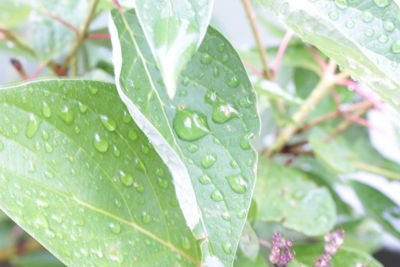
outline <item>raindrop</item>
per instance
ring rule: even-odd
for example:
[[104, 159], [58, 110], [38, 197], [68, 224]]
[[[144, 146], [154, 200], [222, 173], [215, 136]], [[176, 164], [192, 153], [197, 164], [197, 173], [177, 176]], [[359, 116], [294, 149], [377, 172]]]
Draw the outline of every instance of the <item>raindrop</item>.
[[386, 31], [391, 32], [395, 29], [395, 26], [393, 22], [389, 21], [385, 21], [384, 23], [384, 27]]
[[230, 87], [235, 88], [239, 86], [241, 82], [241, 80], [235, 75], [233, 76], [228, 80], [228, 84]]
[[109, 131], [115, 131], [116, 127], [116, 122], [112, 119], [110, 118], [106, 115], [100, 115], [100, 119], [104, 127]]
[[124, 172], [120, 170], [119, 172], [121, 183], [127, 187], [133, 186], [132, 185], [134, 180], [133, 176], [129, 174], [125, 174]]
[[85, 113], [87, 111], [88, 107], [88, 106], [80, 102], [79, 103], [79, 109], [81, 113]]
[[248, 185], [247, 183], [241, 175], [236, 175], [232, 176], [227, 176], [226, 179], [227, 179], [230, 186], [234, 192], [242, 194], [246, 192], [247, 190]]
[[53, 147], [48, 143], [45, 143], [45, 149], [47, 153], [51, 153], [53, 151]]
[[230, 164], [233, 169], [237, 169], [239, 167], [238, 163], [234, 160], [232, 160], [231, 159]]
[[221, 104], [217, 106], [216, 106], [213, 108], [212, 117], [215, 122], [220, 123], [224, 123], [232, 118], [238, 114], [237, 110], [229, 104]]
[[45, 174], [45, 177], [49, 178], [53, 178], [54, 176], [54, 175], [51, 171], [47, 171], [43, 174]]
[[47, 202], [43, 200], [38, 199], [38, 200], [35, 201], [36, 205], [40, 207], [47, 208], [48, 206], [48, 202]]
[[232, 247], [231, 243], [223, 243], [222, 246], [223, 250], [226, 254], [230, 254], [232, 251]]
[[194, 144], [190, 144], [187, 146], [187, 150], [192, 153], [196, 152], [197, 150], [198, 152], [198, 147], [199, 149], [198, 145]]
[[168, 181], [166, 179], [159, 177], [158, 177], [157, 181], [160, 187], [163, 188], [167, 188], [168, 186]]
[[118, 208], [120, 208], [122, 205], [121, 200], [120, 202], [117, 198], [114, 202], [115, 206]]
[[392, 45], [391, 47], [391, 51], [396, 54], [400, 53], [400, 40], [396, 40]]
[[115, 222], [112, 222], [108, 224], [109, 229], [110, 227], [111, 232], [115, 234], [119, 234], [121, 230], [121, 227], [119, 223]]
[[100, 136], [97, 132], [94, 137], [94, 141], [93, 143], [95, 148], [100, 152], [106, 152], [108, 149], [108, 141]]
[[210, 183], [212, 182], [210, 177], [207, 175], [203, 175], [199, 177], [199, 182], [204, 185], [208, 184], [212, 184]]
[[202, 64], [207, 64], [207, 65], [211, 63], [212, 61], [212, 57], [208, 54], [206, 53], [201, 55], [201, 59], [200, 60]]
[[15, 125], [12, 126], [12, 131], [14, 134], [18, 134], [19, 131], [17, 126]]
[[217, 159], [217, 156], [213, 153], [209, 153], [211, 154], [208, 154], [202, 157], [201, 162], [203, 167], [206, 168], [206, 169], [211, 167], [212, 166], [213, 166]]
[[89, 90], [92, 94], [96, 94], [98, 92], [98, 88], [96, 87], [89, 87]]
[[144, 154], [148, 154], [150, 150], [148, 146], [144, 144], [141, 144], [141, 152]]
[[42, 133], [42, 137], [44, 141], [47, 141], [49, 138], [49, 133], [48, 135], [47, 131], [43, 130]]
[[4, 147], [3, 141], [2, 143], [0, 140], [0, 152], [3, 151]]
[[42, 105], [42, 113], [44, 117], [49, 118], [51, 115], [51, 110], [47, 103], [45, 102], [43, 102]]
[[128, 137], [133, 141], [137, 140], [138, 136], [135, 130], [131, 129], [130, 129], [128, 133]]
[[386, 43], [388, 40], [388, 36], [384, 34], [381, 34], [378, 38], [378, 40], [382, 43]]
[[223, 196], [221, 192], [218, 190], [214, 190], [216, 191], [213, 191], [211, 195], [211, 199], [215, 201], [221, 201], [223, 200]]
[[151, 216], [145, 211], [143, 211], [141, 216], [142, 220], [142, 222], [146, 224], [151, 222]]
[[199, 139], [209, 133], [209, 130], [206, 117], [201, 113], [184, 109], [178, 109], [173, 122], [173, 127], [178, 136], [183, 140], [192, 141]]
[[216, 65], [213, 69], [213, 75], [215, 78], [219, 76], [220, 75], [220, 71], [218, 67]]
[[164, 170], [160, 168], [157, 168], [155, 172], [156, 175], [161, 177], [162, 176], [164, 175]]
[[115, 145], [113, 145], [113, 154], [117, 157], [119, 157], [121, 153], [117, 146]]
[[123, 120], [125, 123], [129, 123], [131, 121], [131, 117], [128, 111], [126, 110], [124, 110], [123, 113]]
[[35, 134], [37, 131], [39, 127], [40, 121], [34, 114], [30, 114], [28, 121], [27, 129], [26, 131], [26, 135], [28, 138], [32, 138]]
[[188, 77], [184, 77], [181, 82], [183, 86], [188, 86], [190, 81]]
[[369, 11], [364, 11], [362, 15], [362, 19], [363, 21], [368, 23], [372, 21], [374, 17], [373, 16]]
[[65, 123], [70, 124], [72, 123], [74, 119], [74, 115], [72, 111], [68, 106], [64, 106], [60, 111], [59, 116]]
[[332, 11], [328, 13], [329, 18], [336, 21], [339, 17], [339, 15], [337, 11]]
[[365, 30], [365, 35], [369, 37], [373, 36], [374, 34], [374, 30], [369, 28]]
[[251, 148], [250, 141], [253, 137], [253, 134], [249, 133], [251, 134], [248, 134], [244, 136], [242, 136], [240, 140], [240, 144], [241, 148], [246, 150]]

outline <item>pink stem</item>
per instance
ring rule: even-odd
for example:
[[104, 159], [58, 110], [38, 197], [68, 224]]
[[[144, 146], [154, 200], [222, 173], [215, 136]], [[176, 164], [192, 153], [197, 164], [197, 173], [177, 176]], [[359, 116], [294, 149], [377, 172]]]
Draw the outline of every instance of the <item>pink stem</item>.
[[333, 90], [332, 93], [333, 97], [336, 107], [339, 107], [341, 103], [340, 104], [340, 100], [336, 90]]
[[121, 5], [120, 4], [118, 0], [113, 0], [114, 4], [119, 11], [122, 12], [122, 10], [123, 10]]
[[0, 40], [4, 40], [5, 39], [5, 35], [2, 33], [0, 33]]
[[287, 48], [290, 41], [293, 36], [293, 32], [289, 30], [285, 35], [279, 47], [278, 52], [275, 59], [274, 70], [274, 75], [276, 76], [279, 70], [285, 53]]
[[55, 15], [50, 13], [51, 12], [46, 11], [45, 14], [52, 18], [60, 23], [73, 31], [78, 35], [79, 35], [79, 32], [77, 28], [68, 22], [59, 17]]
[[47, 65], [40, 65], [34, 72], [28, 80], [33, 80], [37, 78], [46, 66]]
[[315, 49], [316, 48], [311, 47], [307, 47], [308, 49], [311, 53], [314, 59], [315, 59], [322, 69], [323, 70], [325, 70], [327, 68], [328, 64], [324, 60]]
[[110, 34], [106, 33], [102, 34], [103, 33], [91, 33], [93, 34], [89, 34], [87, 37], [87, 39], [110, 39]]
[[339, 81], [338, 84], [346, 86], [350, 89], [354, 90], [356, 92], [363, 97], [368, 100], [378, 109], [382, 110], [383, 108], [383, 102], [379, 99], [369, 92], [365, 91], [359, 84], [351, 80], [347, 79], [345, 80]]
[[262, 246], [266, 247], [271, 248], [271, 243], [265, 240], [259, 238], [259, 244]]
[[346, 113], [342, 113], [343, 117], [356, 123], [366, 127], [369, 128], [373, 128], [373, 126], [365, 119], [355, 115]]
[[245, 67], [249, 69], [252, 72], [258, 76], [262, 78], [264, 78], [264, 76], [262, 72], [258, 69], [252, 65], [247, 62], [244, 62]]

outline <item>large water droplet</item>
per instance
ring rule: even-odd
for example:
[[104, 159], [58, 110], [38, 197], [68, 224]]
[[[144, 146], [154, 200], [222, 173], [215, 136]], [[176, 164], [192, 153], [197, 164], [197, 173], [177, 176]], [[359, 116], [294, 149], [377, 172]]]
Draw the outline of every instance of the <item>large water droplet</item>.
[[112, 222], [108, 224], [109, 227], [112, 233], [117, 234], [119, 234], [121, 230], [121, 227], [119, 223], [116, 222]]
[[391, 49], [392, 52], [397, 54], [400, 53], [400, 40], [397, 40], [392, 44]]
[[207, 184], [211, 184], [211, 178], [207, 175], [203, 175], [199, 177], [199, 181], [200, 183], [205, 185]]
[[227, 179], [230, 186], [234, 192], [242, 194], [246, 192], [247, 190], [248, 185], [244, 178], [240, 175], [236, 175], [232, 176], [227, 176], [226, 179]]
[[116, 127], [116, 122], [112, 119], [110, 118], [106, 115], [100, 115], [100, 118], [103, 125], [108, 131], [115, 131]]
[[214, 106], [212, 114], [212, 118], [215, 122], [219, 123], [223, 123], [238, 115], [238, 112], [232, 105], [228, 104], [221, 104], [217, 106]]
[[26, 135], [28, 138], [32, 138], [35, 134], [37, 131], [39, 127], [40, 122], [39, 118], [37, 118], [34, 114], [30, 114], [29, 117], [26, 131]]
[[95, 148], [100, 152], [106, 152], [108, 149], [108, 142], [105, 138], [101, 137], [97, 132], [94, 137], [94, 141], [93, 143]]
[[132, 186], [134, 179], [132, 175], [124, 173], [125, 172], [121, 171], [119, 173], [121, 182], [122, 184], [128, 187]]
[[375, 4], [379, 7], [385, 7], [389, 5], [390, 3], [391, 5], [392, 0], [374, 0]]
[[211, 195], [211, 199], [215, 201], [222, 201], [224, 198], [222, 194], [219, 190], [214, 190], [216, 191], [213, 191]]
[[251, 134], [248, 134], [244, 136], [242, 136], [240, 140], [240, 144], [241, 148], [246, 150], [251, 148], [250, 140], [254, 137], [254, 135], [250, 133]]
[[209, 130], [206, 117], [201, 113], [184, 109], [178, 109], [173, 122], [173, 127], [178, 136], [183, 140], [192, 141], [199, 139], [209, 133]]
[[51, 110], [47, 103], [45, 102], [43, 102], [42, 105], [42, 113], [44, 117], [49, 118], [51, 115]]
[[378, 38], [379, 42], [384, 43], [386, 43], [388, 40], [388, 36], [384, 34], [381, 34]]
[[235, 75], [233, 76], [228, 80], [228, 84], [230, 87], [235, 88], [239, 86], [241, 82], [241, 80]]
[[391, 21], [385, 21], [384, 23], [384, 27], [386, 31], [391, 32], [395, 29], [395, 26], [393, 22]]
[[201, 160], [202, 166], [207, 169], [207, 168], [211, 168], [209, 167], [213, 166], [217, 159], [217, 156], [213, 153], [209, 153], [211, 154], [208, 154], [202, 157]]
[[72, 110], [67, 106], [63, 106], [58, 115], [65, 123], [70, 124], [73, 122], [74, 118], [74, 114]]

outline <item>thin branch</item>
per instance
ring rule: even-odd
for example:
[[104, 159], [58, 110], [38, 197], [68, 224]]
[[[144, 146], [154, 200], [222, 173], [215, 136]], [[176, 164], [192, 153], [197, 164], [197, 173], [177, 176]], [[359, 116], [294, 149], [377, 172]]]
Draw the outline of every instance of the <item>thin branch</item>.
[[383, 108], [383, 102], [378, 98], [376, 96], [365, 90], [360, 86], [360, 84], [349, 79], [344, 79], [346, 80], [339, 81], [339, 83], [338, 84], [346, 86], [350, 89], [355, 91], [356, 92], [361, 96], [373, 103], [376, 108], [381, 109]]
[[289, 43], [293, 36], [293, 33], [290, 29], [285, 35], [279, 47], [278, 52], [275, 59], [275, 62], [273, 70], [274, 70], [274, 76], [276, 77], [279, 70], [285, 53]]
[[110, 34], [106, 33], [92, 33], [87, 35], [87, 39], [110, 39]]
[[245, 67], [251, 71], [253, 73], [261, 78], [264, 78], [264, 76], [262, 72], [257, 68], [249, 63], [245, 61], [244, 62]]
[[12, 42], [21, 49], [27, 52], [33, 56], [35, 56], [35, 52], [34, 51], [30, 46], [26, 44], [21, 40], [12, 32], [9, 30], [0, 27], [0, 33], [4, 35], [4, 38]]
[[10, 60], [10, 61], [13, 66], [18, 73], [21, 77], [23, 80], [27, 80], [28, 78], [28, 76], [21, 62], [18, 60], [14, 58], [13, 58], [11, 59]]
[[61, 68], [65, 70], [72, 60], [75, 57], [78, 50], [84, 40], [85, 40], [88, 29], [93, 16], [94, 16], [96, 9], [99, 0], [92, 0], [89, 9], [89, 11], [86, 18], [80, 28], [79, 33], [70, 51], [67, 55], [62, 65], [61, 64]]
[[336, 63], [332, 60], [326, 69], [326, 70], [324, 75], [318, 84], [313, 90], [309, 96], [305, 101], [298, 111], [294, 114], [292, 118], [293, 124], [286, 126], [271, 146], [266, 152], [266, 156], [270, 157], [274, 154], [282, 149], [285, 145], [293, 136], [297, 131], [301, 123], [305, 120], [315, 107], [332, 88], [337, 82], [337, 79], [341, 79], [343, 75], [342, 74], [334, 75], [336, 67]]
[[269, 67], [269, 62], [268, 57], [261, 40], [261, 36], [257, 26], [255, 16], [249, 0], [242, 0], [243, 5], [249, 22], [253, 32], [256, 42], [259, 54], [260, 54], [260, 59], [261, 59], [264, 71], [264, 77], [267, 79], [272, 79], [272, 75], [271, 71]]
[[75, 32], [78, 37], [79, 33], [79, 32], [77, 28], [73, 25], [59, 17], [53, 14], [46, 10], [42, 10], [40, 9], [39, 11], [48, 16], [57, 21], [66, 27], [70, 29]]

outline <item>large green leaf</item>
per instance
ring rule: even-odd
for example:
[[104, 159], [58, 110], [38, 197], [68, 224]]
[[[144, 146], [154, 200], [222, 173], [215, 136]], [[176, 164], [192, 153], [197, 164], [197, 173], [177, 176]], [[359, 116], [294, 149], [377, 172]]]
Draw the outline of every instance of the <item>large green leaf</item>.
[[254, 169], [257, 155], [250, 145], [250, 139], [259, 131], [259, 120], [255, 105], [255, 97], [245, 71], [237, 54], [231, 46], [218, 32], [210, 28], [201, 47], [180, 76], [176, 97], [171, 100], [165, 89], [159, 71], [133, 11], [122, 13], [114, 12], [110, 27], [114, 49], [115, 71], [117, 86], [119, 93], [139, 127], [145, 132], [172, 173], [181, 207], [189, 225], [201, 237], [207, 237], [203, 245], [204, 257], [211, 259], [207, 254], [215, 255], [222, 262], [228, 266], [232, 263], [250, 203], [255, 179]]
[[323, 187], [319, 187], [303, 173], [297, 170], [264, 160], [260, 160], [257, 184], [255, 191], [255, 196], [258, 206], [260, 220], [281, 222], [286, 227], [311, 236], [320, 235], [329, 231], [334, 225], [336, 218], [336, 213], [335, 204], [328, 190]]
[[198, 243], [187, 226], [177, 200], [171, 177], [168, 170], [145, 136], [132, 121], [112, 84], [90, 81], [70, 81], [42, 81], [0, 90], [0, 208], [8, 215], [68, 266], [129, 266], [146, 265], [151, 266], [180, 264], [190, 266], [198, 264], [201, 258]]
[[378, 222], [389, 232], [395, 236], [400, 239], [400, 206], [392, 200], [379, 191], [365, 184], [358, 182], [353, 182], [352, 185], [356, 192], [366, 211], [368, 215], [375, 219]]
[[400, 111], [400, 81], [398, 76], [400, 59], [400, 19], [398, 15], [400, 11], [398, 1], [388, 0], [381, 1], [375, 0], [296, 0], [283, 1], [279, 0], [259, 0], [269, 9], [277, 13], [284, 23], [307, 41], [316, 46], [327, 55], [335, 60], [349, 72], [375, 91], [386, 101]]
[[173, 98], [176, 92], [176, 83], [179, 75], [199, 47], [207, 30], [211, 15], [214, 0], [134, 0], [138, 19], [141, 25], [149, 46], [161, 71], [164, 83], [169, 96]]

